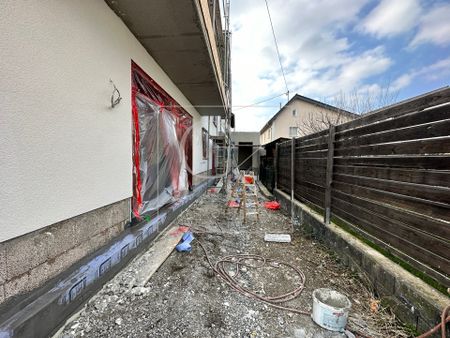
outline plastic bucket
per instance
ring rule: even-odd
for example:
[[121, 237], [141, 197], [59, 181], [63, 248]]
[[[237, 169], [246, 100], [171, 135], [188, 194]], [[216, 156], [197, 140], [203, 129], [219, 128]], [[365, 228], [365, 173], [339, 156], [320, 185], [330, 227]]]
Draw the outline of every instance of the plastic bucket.
[[333, 331], [344, 331], [346, 324], [347, 324], [348, 314], [351, 307], [351, 302], [346, 296], [334, 290], [324, 288], [313, 290], [313, 309], [312, 318], [315, 323], [324, 328]]

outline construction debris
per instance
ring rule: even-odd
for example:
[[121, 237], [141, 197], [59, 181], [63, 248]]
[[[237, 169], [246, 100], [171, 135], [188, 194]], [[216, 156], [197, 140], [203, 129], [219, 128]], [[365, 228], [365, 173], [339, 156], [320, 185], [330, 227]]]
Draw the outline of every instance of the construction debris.
[[290, 243], [291, 241], [291, 236], [288, 234], [265, 234], [264, 239], [267, 242]]
[[[100, 291], [96, 297], [90, 300], [77, 319], [67, 324], [62, 334], [64, 338], [83, 337], [294, 337], [339, 338], [346, 337], [341, 333], [334, 333], [321, 328], [314, 323], [309, 316], [304, 316], [277, 309], [239, 294], [213, 273], [200, 246], [193, 240], [191, 253], [187, 255], [173, 252], [152, 276], [145, 286], [135, 286], [134, 281], [141, 268], [139, 260], [135, 260]], [[287, 262], [304, 272], [304, 289], [300, 296], [286, 303], [291, 307], [301, 310], [311, 311], [313, 289], [327, 287], [347, 295], [353, 305], [348, 321], [350, 327], [372, 338], [391, 337], [408, 337], [409, 335], [387, 311], [381, 309], [375, 314], [370, 311], [368, 304], [374, 296], [359, 277], [336, 260], [335, 256], [305, 234], [297, 231], [292, 235], [290, 245], [271, 245], [263, 240], [261, 233], [288, 233], [291, 228], [291, 219], [281, 211], [260, 210], [260, 221], [243, 223], [242, 216], [233, 211], [224, 215], [225, 196], [220, 194], [205, 194], [190, 207], [179, 219], [177, 224], [188, 225], [195, 236], [205, 247], [212, 262], [217, 262], [228, 255], [236, 256], [247, 253], [266, 257], [279, 262]], [[236, 279], [241, 286], [263, 297], [286, 294], [302, 280], [288, 268], [282, 266], [275, 268], [268, 265], [264, 268], [251, 268], [241, 265]], [[232, 275], [237, 265], [225, 263], [224, 268]], [[257, 266], [258, 262], [247, 261], [248, 265]], [[122, 318], [121, 325], [115, 323], [116, 318]]]
[[264, 203], [265, 208], [271, 210], [279, 210], [280, 208], [280, 203], [276, 201], [268, 201]]

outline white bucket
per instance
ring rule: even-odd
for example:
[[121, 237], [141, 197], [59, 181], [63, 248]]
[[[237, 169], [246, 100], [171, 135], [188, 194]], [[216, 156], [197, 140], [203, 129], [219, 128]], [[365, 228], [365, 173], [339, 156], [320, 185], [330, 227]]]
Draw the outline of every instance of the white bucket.
[[315, 323], [324, 328], [333, 331], [344, 331], [346, 325], [351, 304], [350, 300], [344, 295], [336, 291], [325, 288], [320, 289], [313, 290], [313, 309], [312, 318]]

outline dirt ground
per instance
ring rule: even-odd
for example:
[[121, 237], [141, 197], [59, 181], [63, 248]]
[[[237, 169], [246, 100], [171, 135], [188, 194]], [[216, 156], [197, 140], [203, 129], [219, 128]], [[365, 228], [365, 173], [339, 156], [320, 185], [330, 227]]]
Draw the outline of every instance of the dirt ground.
[[[144, 287], [134, 287], [133, 279], [139, 269], [139, 257], [113, 279], [93, 298], [88, 302], [78, 318], [67, 324], [59, 337], [253, 337], [346, 337], [345, 333], [336, 333], [322, 329], [313, 322], [310, 317], [280, 310], [244, 296], [233, 290], [219, 277], [214, 275], [198, 243], [194, 240], [192, 252], [181, 253], [174, 251]], [[220, 194], [206, 193], [176, 220], [176, 224], [196, 228], [195, 238], [205, 246], [212, 263], [225, 255], [251, 253], [289, 263], [301, 269], [306, 277], [305, 288], [300, 296], [284, 305], [310, 311], [312, 307], [312, 291], [317, 288], [329, 287], [347, 295], [352, 303], [349, 327], [369, 337], [408, 337], [407, 333], [387, 311], [377, 307], [377, 302], [361, 278], [340, 263], [335, 256], [320, 244], [298, 230], [293, 233], [292, 243], [268, 243], [264, 241], [264, 233], [289, 233], [292, 228], [289, 216], [280, 211], [271, 211], [262, 208], [260, 222], [250, 221], [245, 224], [235, 208], [225, 213], [226, 198]], [[291, 269], [268, 267], [262, 268], [241, 268], [239, 282], [260, 294], [273, 295], [287, 292], [299, 285], [300, 279]]]

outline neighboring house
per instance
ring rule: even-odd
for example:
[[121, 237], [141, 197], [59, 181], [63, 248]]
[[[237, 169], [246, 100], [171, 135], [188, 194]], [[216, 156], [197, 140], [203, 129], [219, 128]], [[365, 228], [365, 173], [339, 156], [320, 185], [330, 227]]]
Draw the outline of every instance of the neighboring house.
[[241, 170], [251, 170], [255, 172], [255, 174], [259, 174], [260, 160], [260, 141], [259, 132], [231, 132], [231, 140], [236, 154], [237, 164]]
[[329, 127], [330, 124], [339, 124], [354, 119], [357, 115], [333, 106], [297, 94], [272, 117], [260, 131], [260, 138], [261, 144], [266, 144], [271, 142], [280, 138], [289, 138], [302, 136], [316, 132]]
[[[229, 41], [220, 24], [222, 19], [218, 1], [197, 0], [187, 1], [134, 1], [92, 0], [26, 1], [4, 0], [0, 6], [0, 91], [2, 95], [0, 122], [0, 303], [35, 289], [120, 235], [128, 222], [157, 212], [168, 203], [176, 201], [200, 184], [207, 171], [213, 169], [213, 137], [225, 129], [223, 119], [229, 110]], [[137, 238], [121, 255], [139, 245], [142, 238]], [[77, 297], [81, 287], [77, 286], [69, 298]], [[110, 262], [99, 271], [100, 275], [110, 267]]]

